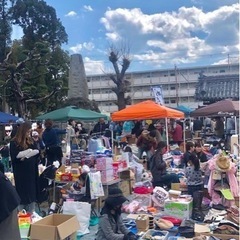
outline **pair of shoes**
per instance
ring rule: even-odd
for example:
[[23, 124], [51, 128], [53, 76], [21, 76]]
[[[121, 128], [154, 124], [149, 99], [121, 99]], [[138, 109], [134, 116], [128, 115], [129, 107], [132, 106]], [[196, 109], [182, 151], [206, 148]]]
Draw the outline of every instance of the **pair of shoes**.
[[227, 213], [225, 210], [217, 210], [212, 208], [212, 209], [209, 210], [208, 214], [204, 217], [204, 221], [202, 222], [206, 223], [210, 223], [214, 221], [219, 221], [224, 218]]

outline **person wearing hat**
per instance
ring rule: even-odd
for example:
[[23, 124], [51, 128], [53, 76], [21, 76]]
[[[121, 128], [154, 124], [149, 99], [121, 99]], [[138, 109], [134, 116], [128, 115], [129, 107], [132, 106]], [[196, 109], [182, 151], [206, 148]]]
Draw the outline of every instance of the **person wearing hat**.
[[99, 226], [97, 234], [96, 240], [132, 240], [137, 239], [135, 235], [126, 228], [122, 221], [121, 212], [122, 204], [128, 200], [123, 194], [121, 190], [118, 188], [113, 188], [109, 189], [108, 197], [106, 198], [104, 206], [100, 214], [101, 214], [99, 221]]
[[[141, 134], [137, 140], [137, 142], [136, 144], [138, 148], [138, 157], [141, 159], [143, 152], [146, 152], [147, 156], [148, 161], [149, 160], [153, 154], [155, 149], [157, 145], [156, 135], [154, 135], [153, 131], [150, 135], [150, 132], [147, 130], [143, 130]], [[149, 163], [148, 165], [148, 170], [149, 168]]]
[[45, 146], [37, 131], [32, 131], [31, 135], [33, 140], [33, 143], [36, 148], [37, 149], [38, 149], [40, 153], [39, 158], [41, 163], [44, 164], [45, 164], [44, 153]]

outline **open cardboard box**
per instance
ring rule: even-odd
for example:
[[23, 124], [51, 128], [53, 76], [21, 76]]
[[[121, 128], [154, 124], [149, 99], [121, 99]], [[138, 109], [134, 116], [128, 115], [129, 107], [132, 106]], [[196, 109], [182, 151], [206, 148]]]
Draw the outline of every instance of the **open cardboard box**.
[[76, 216], [72, 215], [60, 214], [52, 214], [30, 225], [29, 236], [31, 240], [62, 240], [67, 238], [70, 240], [74, 240], [76, 237], [76, 231], [80, 228], [79, 223]]
[[144, 231], [148, 229], [149, 225], [149, 216], [145, 214], [139, 214], [135, 220], [137, 228], [140, 231]]

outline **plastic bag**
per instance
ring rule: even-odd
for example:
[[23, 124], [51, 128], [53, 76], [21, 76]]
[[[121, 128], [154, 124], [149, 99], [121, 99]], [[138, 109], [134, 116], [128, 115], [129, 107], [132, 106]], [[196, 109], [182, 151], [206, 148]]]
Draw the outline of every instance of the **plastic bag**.
[[89, 227], [91, 208], [91, 204], [84, 202], [79, 202], [67, 201], [63, 203], [63, 214], [65, 214], [76, 215], [80, 226], [80, 229], [77, 231], [78, 235], [83, 235], [89, 233]]
[[90, 183], [90, 187], [91, 199], [97, 199], [99, 197], [104, 196], [104, 192], [101, 180], [101, 176], [100, 171], [96, 171], [98, 172], [92, 173], [90, 171], [89, 175]]

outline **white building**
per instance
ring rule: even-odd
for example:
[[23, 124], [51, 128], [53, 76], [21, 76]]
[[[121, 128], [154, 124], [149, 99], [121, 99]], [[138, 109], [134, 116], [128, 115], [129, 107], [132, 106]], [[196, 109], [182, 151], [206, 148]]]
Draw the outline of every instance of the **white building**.
[[[202, 102], [197, 102], [195, 99], [195, 91], [198, 80], [199, 74], [202, 73], [207, 76], [211, 76], [233, 74], [239, 74], [239, 64], [233, 64], [229, 65], [215, 65], [196, 67], [188, 68], [157, 70], [151, 71], [127, 72], [125, 75], [125, 79], [131, 82], [131, 91], [127, 94], [131, 96], [132, 100], [132, 104], [134, 104], [145, 100], [154, 99], [151, 89], [154, 86], [162, 86], [163, 93], [164, 97], [165, 105], [171, 107], [176, 107], [177, 105], [182, 105], [194, 109], [198, 107], [198, 105], [202, 105]], [[89, 91], [89, 99], [97, 101], [100, 111], [113, 112], [118, 110], [116, 105], [112, 102], [117, 99], [115, 93], [111, 91], [111, 87], [115, 86], [114, 84], [107, 74], [103, 74], [99, 75], [88, 75], [87, 79]]]

